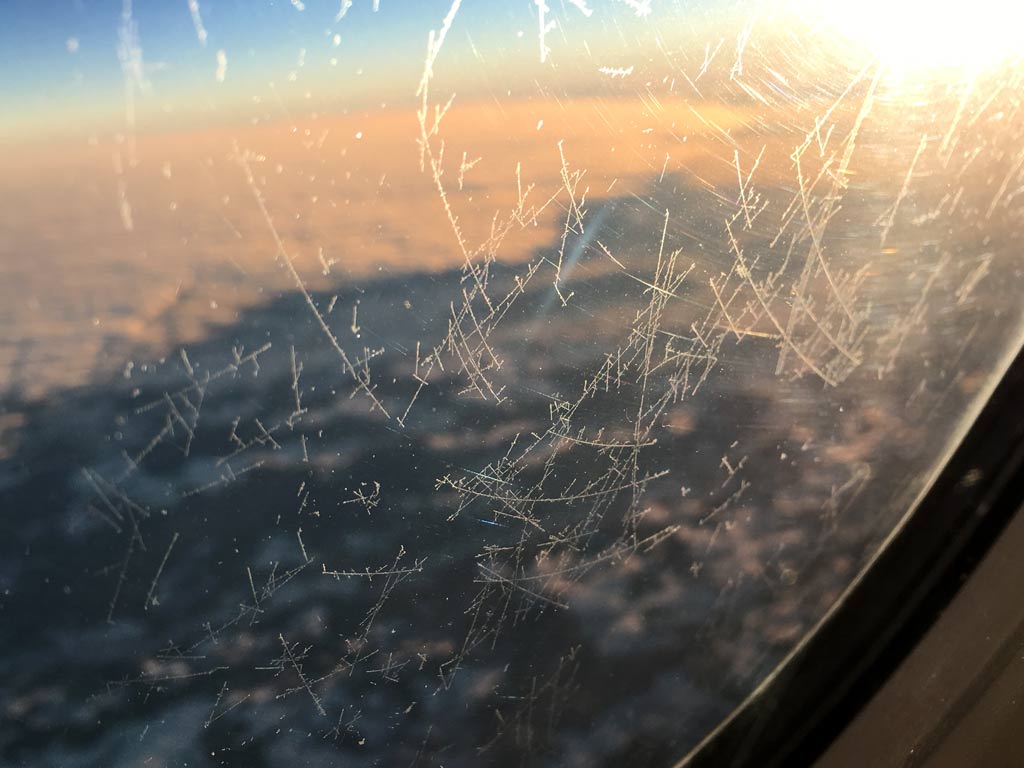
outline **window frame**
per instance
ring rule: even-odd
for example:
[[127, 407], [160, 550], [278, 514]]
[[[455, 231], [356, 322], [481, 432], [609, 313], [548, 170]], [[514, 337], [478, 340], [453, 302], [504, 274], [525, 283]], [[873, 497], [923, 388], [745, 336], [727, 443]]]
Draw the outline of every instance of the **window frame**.
[[1020, 348], [958, 444], [925, 490], [869, 563], [820, 622], [737, 709], [676, 765], [680, 768], [701, 768], [705, 766], [764, 767], [812, 764], [869, 700], [929, 629], [1024, 501], [1024, 348]]

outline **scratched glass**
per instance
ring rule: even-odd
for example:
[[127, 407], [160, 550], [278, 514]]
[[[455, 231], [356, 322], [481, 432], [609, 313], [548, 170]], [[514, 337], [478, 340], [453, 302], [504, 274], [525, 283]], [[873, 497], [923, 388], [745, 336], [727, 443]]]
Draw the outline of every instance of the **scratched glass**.
[[1020, 10], [1002, 3], [726, 3], [661, 0], [298, 0], [57, 3], [17, 0], [4, 6], [0, 37], [0, 700], [0, 763], [31, 766], [673, 765], [730, 713], [835, 604], [922, 493], [1022, 343], [1024, 160]]

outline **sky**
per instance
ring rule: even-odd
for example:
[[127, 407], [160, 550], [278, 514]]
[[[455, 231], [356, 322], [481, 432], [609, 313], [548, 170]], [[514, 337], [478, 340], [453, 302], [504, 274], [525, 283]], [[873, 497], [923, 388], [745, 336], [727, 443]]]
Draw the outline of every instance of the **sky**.
[[[346, 0], [135, 0], [126, 5], [122, 0], [7, 0], [0, 29], [0, 69], [13, 75], [0, 80], [0, 103], [9, 105], [0, 116], [0, 135], [59, 131], [70, 123], [97, 131], [112, 130], [125, 119], [125, 75], [118, 54], [123, 30], [135, 28], [143, 63], [140, 77], [132, 78], [138, 129], [189, 120], [248, 116], [265, 101], [275, 102], [282, 113], [303, 103], [313, 109], [338, 110], [353, 105], [412, 99], [422, 66], [429, 31], [439, 27], [451, 4], [450, 0], [377, 0], [353, 0], [340, 21], [336, 19]], [[490, 66], [540, 69], [537, 6], [533, 0], [464, 0], [444, 50], [453, 82], [479, 94], [495, 87], [485, 74]], [[548, 0], [547, 18], [555, 24], [546, 37], [550, 50], [543, 67], [566, 67], [603, 47], [621, 45], [644, 25], [666, 22], [664, 10], [685, 8], [692, 18], [705, 3], [662, 3], [658, 14], [644, 14], [646, 0], [589, 0], [589, 16], [568, 0]], [[206, 38], [198, 30], [193, 5]]]
[[[104, 134], [127, 130], [125, 72], [119, 52], [125, 30], [135, 32], [143, 64], [128, 78], [136, 115], [132, 131], [173, 130], [187, 125], [262, 120], [313, 112], [335, 113], [412, 101], [422, 69], [429, 31], [439, 28], [453, 0], [4, 0], [0, 14], [0, 139], [49, 137], [54, 134]], [[952, 0], [937, 3], [934, 12], [922, 11], [924, 0], [865, 0], [865, 10], [842, 0], [775, 0], [462, 0], [437, 72], [445, 87], [465, 98], [506, 99], [530, 94], [507, 89], [531, 87], [537, 92], [550, 82], [563, 94], [608, 84], [596, 75], [600, 68], [624, 69], [648, 56], [657, 60], [656, 40], [686, 46], [695, 72], [707, 45], [737, 46], [734, 28], [728, 34], [712, 27], [733, 14], [757, 20], [761, 40], [773, 13], [790, 13], [816, 29], [837, 29], [894, 69], [986, 62], [1010, 52], [1020, 55], [1017, 15], [1007, 15], [998, 0], [978, 0], [978, 11], [967, 14]], [[541, 62], [539, 11], [545, 8], [547, 54]]]

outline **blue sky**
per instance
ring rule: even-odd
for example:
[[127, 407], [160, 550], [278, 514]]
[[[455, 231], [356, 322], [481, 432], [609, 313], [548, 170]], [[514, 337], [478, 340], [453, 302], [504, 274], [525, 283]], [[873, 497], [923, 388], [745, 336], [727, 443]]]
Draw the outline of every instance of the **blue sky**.
[[[379, 12], [373, 13], [373, 0], [354, 0], [341, 22], [334, 21], [342, 0], [199, 0], [200, 15], [207, 35], [205, 46], [198, 39], [188, 0], [133, 0], [132, 17], [137, 27], [150, 90], [138, 96], [140, 123], [149, 115], [200, 110], [229, 112], [268, 94], [268, 83], [274, 82], [274, 97], [295, 103], [312, 91], [314, 104], [410, 98], [418, 79], [429, 30], [439, 27], [451, 0], [379, 0]], [[0, 102], [8, 106], [0, 120], [0, 132], [68, 116], [100, 124], [124, 110], [123, 76], [117, 53], [123, 0], [6, 0], [0, 25]], [[533, 0], [464, 0], [444, 52], [451, 70], [465, 74], [481, 67], [472, 46], [487, 60], [534, 67], [538, 50], [536, 10]], [[639, 22], [623, 0], [589, 0], [595, 14], [588, 19], [562, 0], [548, 0], [553, 19], [572, 24], [579, 39], [614, 38]], [[227, 68], [224, 84], [216, 82], [217, 50], [226, 52]], [[557, 29], [550, 34], [554, 63], [565, 40]], [[668, 7], [681, 8], [671, 0], [654, 0], [660, 24]], [[78, 49], [68, 51], [72, 39]]]
[[[323, 70], [332, 56], [349, 63], [372, 53], [373, 35], [369, 34], [372, 24], [387, 25], [389, 43], [403, 59], [421, 58], [426, 32], [444, 12], [444, 4], [425, 0], [384, 0], [376, 17], [372, 11], [372, 0], [356, 1], [340, 24], [334, 21], [339, 3], [311, 0], [303, 12], [296, 9], [289, 0], [199, 0], [201, 18], [208, 35], [205, 47], [199, 42], [187, 0], [134, 0], [132, 12], [138, 31], [148, 80], [157, 91], [166, 92], [214, 82], [217, 49], [225, 50], [229, 67], [225, 83], [287, 78], [289, 71], [297, 68], [300, 50], [306, 48], [306, 67]], [[123, 99], [121, 68], [117, 54], [122, 15], [122, 0], [7, 0], [0, 29], [0, 67], [6, 75], [0, 82], [0, 98], [19, 111], [47, 110], [65, 103], [87, 106]], [[77, 51], [69, 53], [68, 40], [77, 41]], [[333, 34], [341, 35], [341, 45], [334, 46]]]

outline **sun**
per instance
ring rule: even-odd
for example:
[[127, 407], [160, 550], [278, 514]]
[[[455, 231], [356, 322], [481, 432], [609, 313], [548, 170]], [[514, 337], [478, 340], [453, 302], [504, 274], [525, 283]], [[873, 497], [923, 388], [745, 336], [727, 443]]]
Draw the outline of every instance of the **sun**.
[[870, 53], [893, 70], [944, 69], [949, 68], [978, 69], [1022, 56], [1024, 52], [1024, 3], [1012, 0], [856, 0], [839, 2], [835, 0], [798, 0], [799, 11], [851, 43], [867, 48]]

